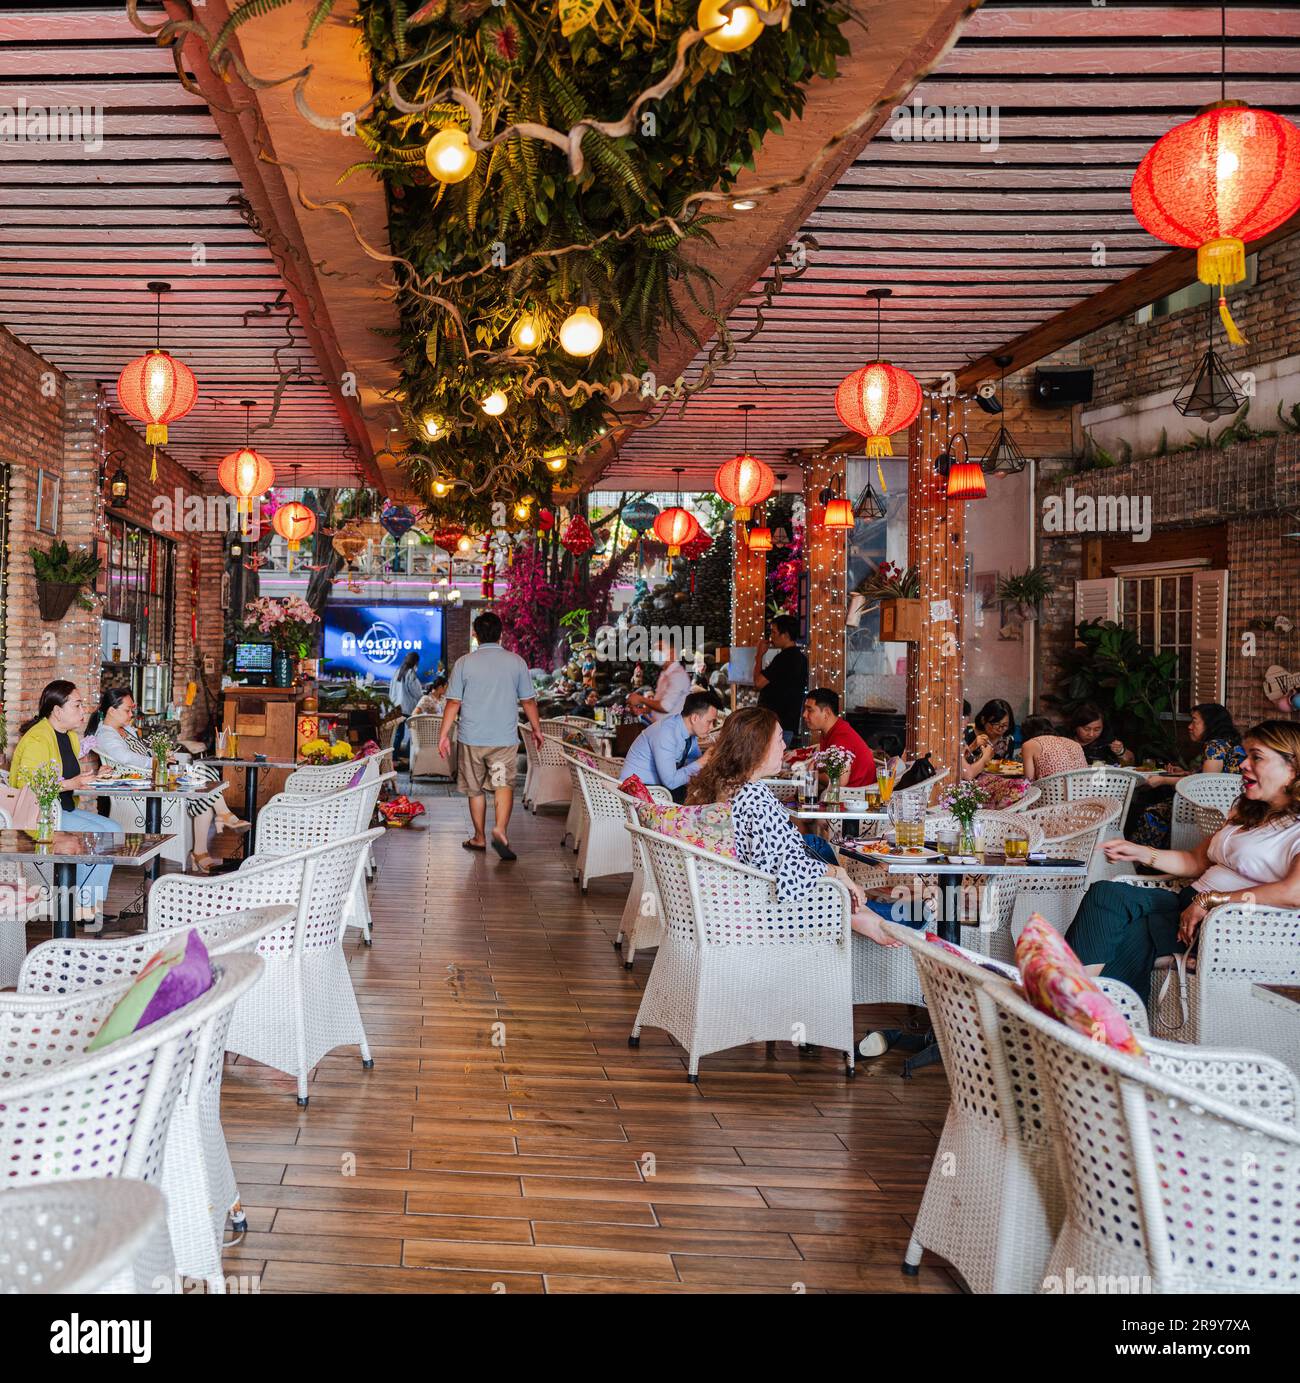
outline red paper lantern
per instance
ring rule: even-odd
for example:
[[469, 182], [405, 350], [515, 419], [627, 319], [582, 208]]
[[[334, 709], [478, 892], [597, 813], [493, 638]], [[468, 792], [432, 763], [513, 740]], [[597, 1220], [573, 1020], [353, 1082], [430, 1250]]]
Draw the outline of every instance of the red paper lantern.
[[852, 505], [845, 497], [835, 497], [826, 502], [822, 523], [825, 528], [837, 530], [852, 530], [856, 523]]
[[580, 515], [575, 515], [566, 525], [560, 536], [561, 543], [573, 556], [580, 557], [589, 552], [595, 547], [595, 539], [587, 520]]
[[218, 481], [225, 490], [238, 498], [240, 512], [251, 512], [253, 498], [266, 492], [273, 485], [275, 477], [274, 469], [267, 458], [249, 446], [244, 446], [224, 457], [218, 466]]
[[946, 494], [949, 499], [963, 500], [972, 500], [986, 497], [987, 491], [985, 476], [980, 463], [967, 461], [951, 465], [948, 473]]
[[312, 510], [300, 502], [294, 501], [282, 505], [277, 509], [273, 518], [273, 528], [282, 537], [286, 539], [291, 552], [298, 550], [303, 539], [310, 536], [316, 529], [316, 517]]
[[549, 531], [555, 526], [555, 515], [550, 509], [544, 509], [539, 510], [537, 518], [537, 526], [539, 531], [544, 533]]
[[837, 413], [845, 426], [867, 437], [866, 456], [873, 457], [893, 455], [889, 436], [908, 427], [918, 417], [922, 404], [921, 385], [910, 372], [877, 359], [842, 380], [836, 392], [835, 405]]
[[119, 376], [116, 387], [119, 404], [129, 415], [146, 424], [146, 443], [155, 446], [167, 445], [167, 424], [186, 415], [193, 408], [198, 393], [196, 377], [189, 368], [162, 349], [155, 349], [128, 363]]
[[[1248, 107], [1240, 101], [1217, 102], [1163, 136], [1144, 156], [1130, 185], [1134, 215], [1150, 233], [1168, 244], [1197, 249], [1197, 276], [1205, 284], [1222, 286], [1245, 279], [1245, 242], [1257, 239], [1287, 221], [1300, 207], [1300, 128], [1275, 112]], [[1234, 345], [1244, 341], [1231, 320], [1221, 293], [1220, 311]]]
[[678, 556], [683, 548], [700, 534], [700, 526], [697, 519], [687, 510], [679, 506], [673, 506], [662, 511], [655, 519], [653, 529], [656, 537], [667, 546], [669, 559]]
[[713, 540], [711, 535], [701, 528], [698, 534], [687, 542], [681, 545], [681, 555], [690, 561], [697, 561], [705, 555], [711, 548]]
[[752, 507], [762, 504], [771, 494], [775, 485], [775, 475], [767, 464], [745, 451], [720, 465], [714, 476], [715, 489], [726, 502], [734, 507], [734, 516], [737, 521], [749, 520]]

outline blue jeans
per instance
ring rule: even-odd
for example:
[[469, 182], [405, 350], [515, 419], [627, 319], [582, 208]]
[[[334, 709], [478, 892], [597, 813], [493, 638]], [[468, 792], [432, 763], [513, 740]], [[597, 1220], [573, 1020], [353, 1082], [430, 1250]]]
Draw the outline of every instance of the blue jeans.
[[392, 746], [394, 761], [405, 752], [409, 735], [409, 718], [403, 718], [396, 727]]
[[[79, 906], [101, 908], [107, 895], [112, 871], [112, 865], [94, 865], [75, 867]], [[110, 819], [92, 812], [79, 810], [60, 810], [58, 829], [63, 831], [108, 834], [121, 841], [124, 835], [122, 829]]]

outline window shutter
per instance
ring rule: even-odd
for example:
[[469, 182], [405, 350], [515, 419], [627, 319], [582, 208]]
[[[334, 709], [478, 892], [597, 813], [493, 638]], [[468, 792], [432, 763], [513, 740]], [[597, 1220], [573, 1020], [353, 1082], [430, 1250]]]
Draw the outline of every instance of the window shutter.
[[1075, 584], [1075, 612], [1074, 621], [1076, 628], [1081, 623], [1098, 619], [1106, 621], [1117, 622], [1119, 618], [1119, 579], [1108, 578], [1077, 580]]
[[1225, 703], [1226, 693], [1227, 592], [1228, 572], [1223, 570], [1194, 573], [1192, 579], [1192, 612], [1190, 704]]

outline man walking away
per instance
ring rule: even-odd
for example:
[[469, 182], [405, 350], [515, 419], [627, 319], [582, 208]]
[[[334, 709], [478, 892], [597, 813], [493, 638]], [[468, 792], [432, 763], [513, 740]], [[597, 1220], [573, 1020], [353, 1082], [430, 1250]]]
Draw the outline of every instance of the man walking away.
[[491, 836], [492, 847], [504, 861], [518, 858], [508, 844], [508, 825], [513, 803], [517, 752], [518, 714], [521, 706], [529, 722], [535, 748], [541, 749], [543, 741], [534, 689], [526, 663], [517, 655], [500, 647], [501, 619], [491, 611], [478, 615], [472, 626], [479, 647], [457, 659], [451, 675], [438, 749], [445, 759], [450, 755], [452, 728], [460, 721], [457, 775], [459, 788], [467, 796], [474, 833], [462, 846], [476, 852], [486, 849], [486, 787], [491, 786], [494, 798], [494, 826]]
[[[800, 625], [794, 616], [784, 614], [776, 617], [770, 623], [770, 643], [765, 639], [758, 643], [754, 684], [759, 690], [758, 704], [773, 711], [779, 719], [786, 747], [791, 746], [799, 729], [808, 680], [809, 665], [805, 652], [796, 644]], [[780, 650], [765, 668], [763, 660], [770, 647]]]

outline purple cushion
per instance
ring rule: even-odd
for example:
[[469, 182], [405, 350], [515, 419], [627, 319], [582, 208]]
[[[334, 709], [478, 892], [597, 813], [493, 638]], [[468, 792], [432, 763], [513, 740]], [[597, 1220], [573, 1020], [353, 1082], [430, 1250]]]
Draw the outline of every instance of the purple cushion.
[[362, 763], [355, 771], [348, 783], [348, 788], [352, 788], [359, 786], [365, 776], [368, 766]]
[[182, 1008], [211, 988], [213, 982], [210, 962], [205, 944], [197, 931], [191, 931], [184, 943], [177, 941], [165, 946], [148, 961], [131, 986], [117, 1003], [87, 1047], [89, 1053], [140, 1030]]

